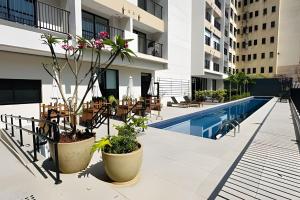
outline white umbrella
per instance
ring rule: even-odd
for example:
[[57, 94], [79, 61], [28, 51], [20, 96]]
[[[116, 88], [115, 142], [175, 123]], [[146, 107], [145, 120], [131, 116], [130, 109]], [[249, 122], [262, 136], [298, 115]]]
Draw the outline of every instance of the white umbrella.
[[133, 96], [133, 79], [131, 75], [129, 78], [129, 80], [127, 90], [127, 94], [126, 92], [127, 97], [132, 98]]
[[155, 87], [154, 84], [154, 79], [152, 76], [151, 80], [147, 94], [152, 96], [156, 95], [154, 93], [155, 88], [154, 90]]
[[[60, 93], [58, 85], [54, 78], [53, 79], [52, 88], [52, 92], [51, 99], [56, 100], [54, 101], [58, 102], [60, 98]], [[55, 73], [55, 77], [58, 81], [59, 79], [59, 78], [57, 74], [58, 73]]]
[[[97, 79], [93, 86], [92, 91], [92, 97], [101, 97], [102, 95], [99, 85], [98, 79]], [[96, 72], [94, 75], [94, 80], [97, 76]]]

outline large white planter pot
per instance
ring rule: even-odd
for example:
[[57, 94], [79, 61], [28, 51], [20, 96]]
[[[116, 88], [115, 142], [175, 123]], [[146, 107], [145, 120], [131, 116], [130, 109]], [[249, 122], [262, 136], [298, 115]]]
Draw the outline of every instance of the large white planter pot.
[[126, 182], [130, 181], [135, 178], [138, 174], [142, 163], [142, 156], [143, 152], [142, 147], [141, 145], [140, 148], [137, 150], [133, 152], [126, 154], [114, 154], [106, 153], [102, 151], [102, 157], [104, 164], [104, 166], [106, 173], [111, 180], [117, 182]]
[[[59, 168], [62, 173], [75, 173], [84, 170], [88, 165], [89, 164], [92, 157], [91, 148], [95, 141], [95, 137], [93, 137], [88, 139], [77, 142], [69, 143], [58, 143], [58, 150]], [[50, 143], [50, 151], [52, 159], [55, 161], [54, 149], [54, 145]]]

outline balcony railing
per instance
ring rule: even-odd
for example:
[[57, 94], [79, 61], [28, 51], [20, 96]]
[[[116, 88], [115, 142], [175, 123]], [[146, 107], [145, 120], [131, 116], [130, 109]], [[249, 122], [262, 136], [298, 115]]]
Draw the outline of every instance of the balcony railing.
[[154, 1], [152, 0], [140, 0], [144, 3], [139, 3], [138, 6], [146, 11], [159, 18], [162, 19], [163, 11], [163, 7]]
[[82, 32], [82, 36], [87, 39], [91, 39], [93, 38], [95, 39], [99, 37], [98, 34], [103, 31], [109, 33], [109, 36], [112, 40], [117, 35], [122, 36], [120, 37], [124, 38], [124, 30], [123, 30], [113, 27], [107, 25], [101, 24], [97, 23], [99, 24], [96, 24], [97, 28], [97, 31], [93, 30], [86, 30], [83, 28]]
[[36, 27], [41, 29], [45, 29], [57, 32], [64, 33], [69, 33], [69, 15], [70, 15], [69, 11], [37, 1], [21, 1], [17, 3], [13, 0], [9, 0], [5, 1], [1, 0], [0, 3], [0, 18], [10, 21], [16, 22], [27, 25]]
[[138, 37], [138, 50], [141, 54], [142, 53], [162, 58], [162, 49], [163, 45], [154, 41], [150, 40], [147, 39], [142, 37]]

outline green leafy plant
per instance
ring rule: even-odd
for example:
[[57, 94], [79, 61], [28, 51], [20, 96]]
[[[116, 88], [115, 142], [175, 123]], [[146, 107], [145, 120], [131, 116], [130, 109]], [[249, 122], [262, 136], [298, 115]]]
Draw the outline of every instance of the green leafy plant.
[[112, 95], [111, 94], [108, 98], [108, 102], [114, 107], [116, 107], [118, 104], [118, 100]]
[[140, 146], [137, 140], [137, 134], [139, 134], [142, 130], [147, 129], [147, 127], [146, 123], [148, 119], [144, 117], [135, 118], [131, 117], [129, 117], [129, 121], [121, 125], [119, 125], [115, 126], [115, 128], [118, 132], [118, 134], [113, 136], [108, 136], [103, 138], [95, 143], [92, 148], [92, 152], [99, 151], [101, 150], [107, 153], [117, 154], [121, 154], [130, 153], [140, 148]]

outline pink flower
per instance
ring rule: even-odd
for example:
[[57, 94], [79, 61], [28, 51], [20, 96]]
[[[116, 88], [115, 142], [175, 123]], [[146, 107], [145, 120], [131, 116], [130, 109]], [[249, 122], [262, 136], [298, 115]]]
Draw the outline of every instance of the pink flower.
[[99, 35], [101, 39], [105, 39], [109, 38], [109, 36], [108, 32], [100, 32]]
[[62, 46], [61, 44], [61, 48], [65, 50], [66, 51], [73, 50], [74, 49], [73, 46], [71, 46], [67, 44], [63, 44]]
[[124, 47], [127, 48], [128, 48], [128, 41], [126, 41]]
[[100, 49], [104, 47], [103, 40], [102, 39], [99, 39], [95, 40], [94, 44], [97, 49]]

